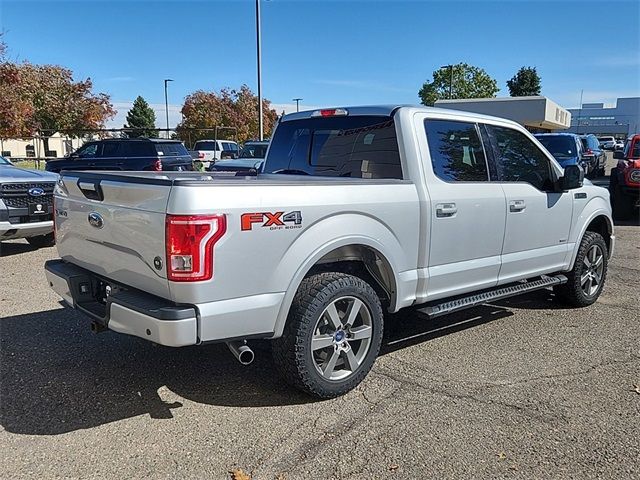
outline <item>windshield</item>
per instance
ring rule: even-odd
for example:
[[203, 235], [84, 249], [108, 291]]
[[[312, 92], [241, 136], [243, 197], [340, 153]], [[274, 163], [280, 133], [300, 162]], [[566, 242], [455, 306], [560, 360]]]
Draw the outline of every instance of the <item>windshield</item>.
[[240, 150], [239, 158], [265, 158], [266, 152], [268, 145], [266, 144], [247, 144]]
[[8, 160], [1, 156], [0, 157], [0, 165], [9, 165], [11, 164]]
[[571, 137], [565, 136], [539, 136], [538, 139], [553, 156], [557, 158], [560, 157], [565, 158], [570, 157], [574, 157], [577, 155], [575, 142]]

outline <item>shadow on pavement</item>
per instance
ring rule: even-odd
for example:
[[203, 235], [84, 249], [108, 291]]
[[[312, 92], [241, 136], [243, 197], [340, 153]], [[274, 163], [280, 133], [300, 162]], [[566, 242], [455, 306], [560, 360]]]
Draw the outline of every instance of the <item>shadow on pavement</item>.
[[34, 251], [38, 248], [34, 247], [27, 243], [7, 242], [0, 242], [0, 257], [6, 257]]
[[[272, 362], [268, 342], [252, 342], [257, 361], [245, 368], [237, 362], [224, 344], [205, 345], [175, 349], [155, 346], [144, 340], [111, 332], [95, 335], [90, 332], [88, 320], [73, 310], [61, 309], [4, 318], [0, 323], [0, 424], [9, 432], [23, 434], [54, 435], [92, 427], [144, 414], [159, 419], [173, 418], [172, 410], [182, 407], [182, 402], [167, 402], [160, 397], [166, 393], [163, 387], [188, 400], [205, 404], [238, 407], [260, 407], [311, 403], [317, 400], [288, 387], [279, 377]], [[433, 320], [424, 320], [411, 310], [391, 316], [387, 324], [381, 355], [442, 336], [513, 315], [505, 306], [483, 306]], [[549, 301], [541, 297], [533, 300], [533, 305], [542, 302], [549, 309]]]

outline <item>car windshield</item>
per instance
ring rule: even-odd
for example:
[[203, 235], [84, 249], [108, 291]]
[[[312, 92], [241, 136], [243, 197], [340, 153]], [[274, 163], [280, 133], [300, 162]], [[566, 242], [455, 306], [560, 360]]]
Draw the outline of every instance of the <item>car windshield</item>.
[[9, 165], [11, 164], [8, 160], [1, 156], [0, 157], [0, 165]]
[[265, 158], [266, 152], [268, 145], [254, 144], [247, 144], [240, 150], [239, 158]]
[[571, 137], [565, 136], [539, 136], [538, 139], [553, 156], [557, 158], [560, 157], [566, 158], [567, 157], [574, 157], [577, 155], [576, 148], [576, 144]]

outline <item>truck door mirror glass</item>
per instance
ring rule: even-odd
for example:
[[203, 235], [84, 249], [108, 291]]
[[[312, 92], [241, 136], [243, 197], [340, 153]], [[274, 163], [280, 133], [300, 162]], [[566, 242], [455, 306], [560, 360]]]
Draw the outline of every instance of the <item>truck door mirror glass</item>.
[[576, 165], [568, 165], [564, 170], [564, 174], [561, 180], [563, 190], [569, 190], [578, 188], [582, 187], [584, 178], [584, 170], [580, 166]]
[[613, 157], [614, 159], [623, 160], [624, 158], [624, 152], [619, 150], [613, 152]]

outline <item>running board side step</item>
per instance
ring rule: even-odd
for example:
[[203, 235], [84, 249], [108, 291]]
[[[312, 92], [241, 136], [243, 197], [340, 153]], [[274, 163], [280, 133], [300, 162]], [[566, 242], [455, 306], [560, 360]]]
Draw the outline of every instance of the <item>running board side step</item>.
[[523, 282], [518, 284], [487, 291], [472, 295], [451, 300], [441, 303], [429, 305], [416, 310], [430, 318], [433, 318], [498, 300], [566, 283], [568, 281], [567, 277], [563, 275], [547, 276], [543, 275], [540, 279], [536, 280]]

